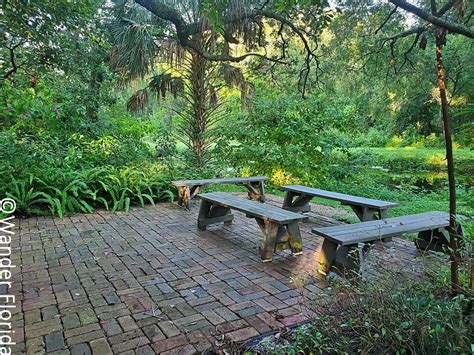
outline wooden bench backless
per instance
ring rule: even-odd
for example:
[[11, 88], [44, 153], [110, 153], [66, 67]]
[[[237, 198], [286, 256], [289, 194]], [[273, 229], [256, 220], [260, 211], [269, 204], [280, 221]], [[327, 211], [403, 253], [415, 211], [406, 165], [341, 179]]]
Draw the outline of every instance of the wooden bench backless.
[[190, 200], [200, 192], [202, 186], [213, 184], [222, 184], [226, 183], [241, 184], [245, 185], [248, 191], [248, 195], [250, 199], [257, 200], [263, 202], [265, 201], [265, 197], [264, 182], [268, 180], [268, 177], [262, 176], [258, 176], [254, 177], [247, 177], [225, 178], [206, 179], [188, 180], [182, 180], [172, 181], [172, 184], [178, 188], [178, 204], [187, 208], [188, 210], [190, 207]]
[[227, 224], [231, 223], [233, 219], [231, 212], [232, 209], [245, 213], [247, 217], [255, 218], [263, 233], [263, 237], [260, 248], [261, 258], [264, 261], [271, 261], [273, 253], [285, 249], [290, 249], [295, 256], [302, 252], [302, 242], [298, 222], [308, 218], [272, 205], [266, 204], [251, 200], [246, 200], [235, 196], [229, 193], [215, 192], [197, 195], [202, 200], [198, 217], [198, 229], [205, 230], [207, 225], [223, 222]]
[[283, 208], [295, 212], [306, 212], [310, 211], [310, 207], [309, 203], [313, 197], [319, 197], [339, 201], [344, 205], [349, 205], [361, 221], [367, 221], [387, 218], [387, 212], [388, 208], [392, 208], [398, 206], [398, 203], [384, 201], [356, 196], [329, 191], [309, 187], [298, 185], [292, 185], [288, 186], [282, 186], [280, 189], [287, 192], [283, 204]]
[[[358, 243], [369, 243], [409, 233], [418, 233], [418, 237], [416, 240], [417, 247], [423, 249], [440, 249], [444, 245], [449, 244], [449, 235], [448, 231], [449, 223], [449, 214], [444, 212], [428, 212], [417, 214], [372, 221], [328, 227], [316, 228], [311, 229], [313, 233], [324, 238], [319, 262], [320, 266], [319, 270], [321, 274], [326, 274], [331, 268], [335, 264], [347, 269], [352, 269], [357, 267], [359, 255], [351, 251], [357, 250]], [[458, 232], [462, 234], [461, 226]]]

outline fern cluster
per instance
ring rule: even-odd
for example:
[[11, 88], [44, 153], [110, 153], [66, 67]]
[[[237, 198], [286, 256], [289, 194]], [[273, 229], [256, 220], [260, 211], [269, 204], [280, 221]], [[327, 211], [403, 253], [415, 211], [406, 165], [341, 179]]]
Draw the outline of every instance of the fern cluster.
[[112, 211], [123, 210], [128, 211], [131, 205], [138, 205], [142, 206], [164, 200], [172, 200], [174, 195], [170, 188], [169, 180], [152, 165], [149, 169], [131, 167], [121, 170], [111, 167], [104, 167], [88, 169], [83, 171], [73, 171], [60, 176], [47, 176], [47, 180], [30, 174], [26, 179], [20, 179], [10, 176], [10, 182], [2, 187], [2, 195], [14, 199], [17, 204], [17, 211], [25, 215], [41, 215], [49, 212], [62, 218], [65, 214], [78, 212], [89, 213], [98, 208], [104, 208]]

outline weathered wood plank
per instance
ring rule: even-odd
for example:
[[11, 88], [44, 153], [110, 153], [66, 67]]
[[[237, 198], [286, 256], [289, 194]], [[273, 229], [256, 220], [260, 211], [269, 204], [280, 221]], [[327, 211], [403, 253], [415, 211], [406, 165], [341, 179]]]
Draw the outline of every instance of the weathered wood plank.
[[388, 208], [395, 207], [399, 205], [398, 203], [379, 200], [344, 194], [335, 192], [318, 189], [299, 185], [290, 185], [288, 186], [282, 186], [280, 189], [284, 191], [289, 191], [309, 196], [316, 197], [320, 197], [335, 200], [352, 205], [357, 205], [370, 207], [379, 209], [382, 208]]
[[447, 213], [443, 212], [436, 212], [429, 212], [403, 216], [389, 218], [382, 220], [369, 221], [361, 223], [337, 225], [337, 226], [324, 227], [327, 232], [340, 231], [347, 231], [347, 233], [356, 233], [360, 230], [366, 231], [374, 229], [379, 230], [382, 226], [386, 226], [394, 223], [405, 224], [414, 223], [420, 221], [435, 219], [443, 219], [447, 217]]
[[254, 177], [224, 178], [191, 180], [180, 180], [172, 181], [172, 184], [178, 188], [178, 197], [177, 199], [178, 205], [183, 206], [189, 210], [190, 208], [190, 200], [201, 190], [202, 186], [219, 183], [231, 183], [243, 185], [247, 188], [249, 198], [255, 200], [262, 202], [265, 202], [265, 195], [264, 182], [269, 178], [264, 176], [258, 176]]
[[217, 192], [212, 192], [210, 193], [201, 194], [197, 197], [210, 202], [217, 203], [225, 207], [231, 208], [245, 213], [250, 216], [257, 218], [269, 220], [279, 224], [286, 224], [292, 222], [308, 220], [308, 217], [300, 214], [287, 211], [275, 206], [267, 204], [263, 204], [259, 202], [251, 200], [246, 200], [236, 197], [229, 193]]
[[349, 245], [358, 243], [384, 239], [397, 236], [408, 233], [413, 233], [449, 227], [449, 214], [442, 212], [430, 212], [415, 215], [391, 218], [384, 220], [365, 222], [352, 225], [344, 225], [333, 227], [315, 228], [311, 229], [313, 233], [323, 237], [341, 245]]

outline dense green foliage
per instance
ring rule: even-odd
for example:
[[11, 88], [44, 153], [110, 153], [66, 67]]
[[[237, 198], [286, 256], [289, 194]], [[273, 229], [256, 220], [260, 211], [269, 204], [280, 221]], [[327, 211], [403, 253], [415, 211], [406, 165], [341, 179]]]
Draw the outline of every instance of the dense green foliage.
[[370, 354], [388, 353], [392, 354], [440, 354], [469, 353], [471, 349], [472, 331], [465, 315], [466, 299], [462, 296], [452, 300], [447, 299], [435, 278], [427, 278], [415, 281], [407, 274], [384, 271], [383, 276], [374, 280], [366, 280], [359, 283], [353, 281], [347, 282], [339, 280], [333, 285], [329, 294], [323, 295], [315, 302], [314, 307], [319, 314], [312, 323], [297, 328], [276, 342], [262, 342], [260, 346], [264, 353], [285, 354], [302, 354], [306, 353], [327, 354], [365, 353]]
[[7, 83], [2, 87], [1, 98], [6, 108], [0, 142], [1, 160], [0, 193], [16, 200], [20, 212], [27, 214], [43, 214], [49, 212], [60, 216], [72, 212], [90, 212], [98, 207], [112, 209], [128, 209], [131, 203], [145, 204], [171, 197], [167, 168], [156, 158], [154, 146], [147, 142], [147, 137], [154, 137], [158, 130], [157, 120], [152, 117], [139, 121], [133, 118], [118, 104], [102, 109], [95, 120], [85, 119], [87, 108], [76, 96], [70, 95], [69, 84], [44, 78], [33, 88], [20, 88]]
[[[247, 89], [240, 93], [233, 89], [219, 90], [220, 120], [205, 134], [215, 142], [208, 148], [210, 157], [208, 166], [194, 166], [190, 154], [186, 122], [180, 117], [181, 103], [172, 98], [155, 100], [137, 117], [127, 113], [126, 102], [130, 94], [150, 82], [149, 77], [140, 77], [151, 70], [149, 61], [146, 70], [127, 77], [124, 66], [125, 54], [133, 56], [133, 47], [117, 56], [115, 45], [127, 45], [127, 40], [117, 28], [110, 32], [108, 26], [115, 21], [109, 7], [91, 1], [63, 3], [57, 8], [47, 1], [30, 7], [12, 2], [3, 21], [10, 29], [3, 38], [5, 59], [13, 52], [14, 60], [1, 63], [5, 79], [1, 83], [2, 118], [1, 141], [1, 192], [20, 199], [20, 209], [24, 214], [88, 212], [95, 208], [118, 209], [171, 197], [170, 180], [174, 177], [204, 177], [263, 174], [271, 178], [270, 188], [296, 182], [334, 190], [402, 202], [395, 214], [433, 209], [447, 210], [447, 197], [442, 132], [439, 122], [431, 42], [425, 51], [413, 50], [407, 55], [408, 63], [394, 60], [412, 44], [405, 38], [396, 43], [395, 53], [385, 50], [366, 55], [377, 42], [377, 36], [367, 36], [385, 17], [390, 8], [382, 4], [345, 4], [337, 14], [326, 11], [313, 30], [318, 31], [320, 71], [311, 71], [307, 79], [306, 98], [301, 97], [301, 68], [305, 60], [300, 41], [286, 33], [285, 47], [291, 57], [290, 64], [273, 66], [257, 57], [222, 75], [228, 83], [245, 83]], [[460, 212], [472, 214], [472, 125], [472, 41], [455, 36], [445, 55], [455, 135]], [[403, 29], [403, 17], [391, 17], [380, 36]], [[122, 22], [128, 36], [139, 39], [149, 30]], [[269, 37], [266, 49], [270, 55], [278, 52], [281, 38]], [[135, 5], [126, 10], [138, 20], [142, 18]], [[166, 81], [162, 81], [157, 91], [174, 90]], [[218, 23], [221, 9], [215, 7], [211, 12]], [[287, 10], [290, 5], [282, 2], [275, 11]], [[17, 14], [8, 11], [12, 6], [17, 6]], [[35, 45], [25, 45], [25, 38]], [[159, 35], [159, 27], [152, 33]]]

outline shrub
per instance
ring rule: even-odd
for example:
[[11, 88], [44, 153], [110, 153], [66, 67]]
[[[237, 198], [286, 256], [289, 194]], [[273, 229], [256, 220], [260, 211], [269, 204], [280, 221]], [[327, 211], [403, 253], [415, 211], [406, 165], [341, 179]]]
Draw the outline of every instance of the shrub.
[[472, 335], [469, 328], [469, 319], [463, 316], [463, 305], [466, 301], [466, 295], [450, 299], [444, 291], [436, 287], [436, 282], [427, 275], [421, 280], [403, 273], [385, 270], [379, 277], [361, 281], [340, 279], [333, 284], [329, 294], [315, 301], [314, 308], [318, 315], [312, 322], [295, 330], [275, 343], [266, 345], [266, 351], [279, 354], [306, 354], [311, 353], [324, 354], [328, 353], [337, 354], [357, 353], [374, 354], [388, 353], [399, 354], [436, 354], [469, 353], [471, 349]]
[[355, 140], [357, 146], [362, 147], [382, 147], [387, 145], [389, 139], [387, 133], [375, 128], [370, 128], [366, 133], [362, 133], [357, 136]]
[[387, 142], [386, 147], [391, 148], [397, 148], [401, 146], [403, 142], [403, 138], [402, 137], [398, 135], [393, 135], [395, 136], [391, 137], [389, 141]]

